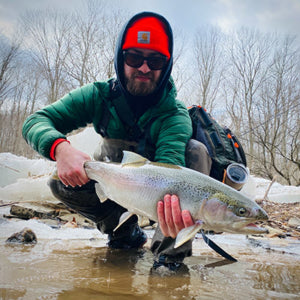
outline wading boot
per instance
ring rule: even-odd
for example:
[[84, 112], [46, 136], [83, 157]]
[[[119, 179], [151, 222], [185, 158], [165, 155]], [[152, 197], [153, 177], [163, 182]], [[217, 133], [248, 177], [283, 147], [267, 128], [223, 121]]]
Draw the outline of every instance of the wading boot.
[[108, 235], [108, 247], [114, 249], [137, 249], [142, 247], [147, 241], [147, 236], [139, 226], [137, 223], [133, 223], [135, 224], [126, 225], [126, 224], [121, 227], [115, 232], [112, 233]]
[[187, 266], [183, 263], [183, 259], [182, 258], [174, 257], [163, 254], [162, 254], [157, 258], [159, 259], [155, 260], [151, 269], [151, 274], [163, 275], [182, 274], [188, 274], [189, 270]]

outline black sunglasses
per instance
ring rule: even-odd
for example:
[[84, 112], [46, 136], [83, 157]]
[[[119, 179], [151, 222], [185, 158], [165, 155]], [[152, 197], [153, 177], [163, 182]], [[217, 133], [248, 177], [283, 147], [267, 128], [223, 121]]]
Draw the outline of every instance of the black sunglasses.
[[148, 67], [152, 70], [159, 70], [163, 69], [166, 65], [167, 61], [167, 57], [165, 56], [155, 56], [145, 57], [139, 54], [134, 53], [126, 51], [123, 51], [123, 55], [125, 63], [129, 66], [134, 68], [138, 68], [142, 66], [145, 60], [146, 60]]

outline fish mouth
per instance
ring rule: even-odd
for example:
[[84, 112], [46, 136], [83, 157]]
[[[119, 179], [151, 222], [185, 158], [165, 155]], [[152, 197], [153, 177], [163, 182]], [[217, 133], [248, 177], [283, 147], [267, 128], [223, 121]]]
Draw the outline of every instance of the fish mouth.
[[234, 227], [235, 227], [237, 233], [252, 234], [261, 234], [268, 233], [268, 231], [266, 228], [262, 227], [261, 227], [257, 224], [254, 223], [252, 219], [252, 221], [248, 220], [244, 220], [240, 222], [237, 222]]
[[244, 227], [249, 233], [250, 234], [255, 234], [262, 233], [260, 234], [267, 233], [268, 233], [268, 230], [266, 228], [258, 226], [254, 223], [250, 223], [248, 224]]
[[226, 232], [236, 234], [265, 234], [269, 231], [265, 228], [260, 226], [261, 224], [262, 223], [257, 224], [256, 222], [260, 222], [259, 221], [251, 219], [252, 218], [233, 218], [235, 219], [230, 219], [230, 221], [222, 222], [207, 222], [207, 220], [204, 220], [204, 229], [207, 230], [212, 230], [216, 232]]

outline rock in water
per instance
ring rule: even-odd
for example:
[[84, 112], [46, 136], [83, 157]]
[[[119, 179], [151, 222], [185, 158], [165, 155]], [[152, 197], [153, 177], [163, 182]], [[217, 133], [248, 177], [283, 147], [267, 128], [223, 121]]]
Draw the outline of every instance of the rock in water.
[[22, 231], [15, 233], [6, 240], [6, 243], [13, 244], [36, 244], [37, 242], [37, 238], [34, 232], [29, 228], [24, 228]]

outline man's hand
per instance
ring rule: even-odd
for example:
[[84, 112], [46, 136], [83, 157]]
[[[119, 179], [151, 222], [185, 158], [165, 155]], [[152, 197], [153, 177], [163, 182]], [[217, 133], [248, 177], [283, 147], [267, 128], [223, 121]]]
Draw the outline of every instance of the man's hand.
[[176, 237], [180, 230], [186, 227], [193, 226], [194, 222], [189, 211], [185, 210], [181, 211], [179, 199], [176, 195], [170, 195], [168, 194], [164, 196], [164, 201], [159, 201], [157, 205], [158, 222], [161, 230], [164, 236], [169, 237], [176, 238]]
[[59, 143], [55, 149], [55, 158], [57, 162], [57, 170], [58, 176], [64, 185], [68, 186], [69, 185], [73, 187], [82, 185], [86, 184], [89, 180], [87, 176], [83, 166], [85, 161], [89, 161], [91, 160], [90, 156], [74, 148], [67, 142]]

